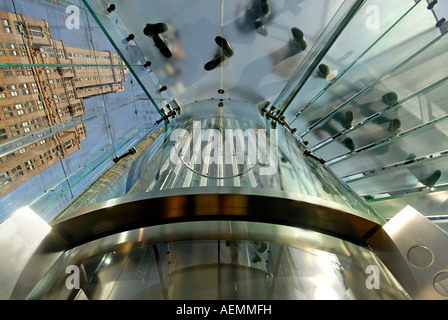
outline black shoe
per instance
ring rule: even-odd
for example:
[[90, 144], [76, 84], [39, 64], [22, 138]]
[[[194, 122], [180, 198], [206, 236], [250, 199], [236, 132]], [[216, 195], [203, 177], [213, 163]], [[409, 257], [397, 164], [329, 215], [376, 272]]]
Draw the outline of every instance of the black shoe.
[[154, 24], [147, 24], [143, 31], [146, 36], [152, 37], [159, 34], [166, 32], [168, 29], [166, 24], [164, 23], [158, 23]]
[[348, 130], [349, 129], [351, 128], [352, 124], [354, 118], [353, 113], [352, 111], [347, 111], [345, 115], [345, 119], [344, 128]]
[[303, 51], [307, 48], [307, 44], [305, 40], [304, 39], [304, 35], [302, 31], [299, 28], [295, 27], [291, 29], [291, 31], [293, 35], [294, 42], [297, 47], [298, 48]]
[[398, 119], [394, 119], [389, 122], [389, 126], [388, 131], [395, 134], [396, 133], [398, 132], [401, 127], [401, 121]]
[[232, 47], [228, 42], [227, 40], [220, 36], [217, 36], [215, 39], [216, 44], [223, 49], [224, 54], [228, 57], [229, 57], [233, 56], [234, 52]]
[[440, 170], [436, 170], [431, 176], [426, 179], [420, 182], [426, 187], [430, 188], [434, 187], [440, 178], [441, 176], [441, 172]]
[[167, 58], [171, 58], [172, 57], [172, 53], [171, 52], [167, 46], [164, 40], [158, 34], [153, 36], [153, 39], [156, 46], [160, 51], [163, 56]]
[[268, 1], [269, 0], [261, 0], [260, 7], [261, 12], [265, 15], [267, 15], [269, 13], [270, 7]]
[[352, 151], [352, 152], [356, 150], [353, 140], [350, 138], [346, 138], [343, 142], [346, 147], [351, 151]]
[[208, 71], [214, 70], [216, 68], [224, 61], [224, 57], [221, 55], [216, 57], [204, 65], [204, 69]]
[[321, 64], [318, 68], [318, 72], [321, 77], [326, 78], [327, 78], [327, 77], [330, 73], [330, 69], [327, 65], [323, 64]]
[[386, 93], [382, 98], [383, 103], [384, 103], [389, 106], [393, 106], [393, 105], [397, 104], [398, 100], [398, 95], [394, 92], [388, 92], [390, 93]]

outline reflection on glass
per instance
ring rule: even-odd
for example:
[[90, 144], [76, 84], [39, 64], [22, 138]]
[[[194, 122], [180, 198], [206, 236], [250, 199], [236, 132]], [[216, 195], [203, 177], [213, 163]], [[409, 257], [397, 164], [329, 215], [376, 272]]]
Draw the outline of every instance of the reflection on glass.
[[[146, 111], [149, 99], [141, 89], [133, 83], [133, 78], [105, 35], [101, 33], [85, 7], [79, 3], [64, 2], [60, 5], [40, 6], [33, 1], [4, 1], [0, 6], [0, 14], [3, 24], [9, 26], [11, 33], [0, 32], [0, 140], [1, 183], [0, 192], [0, 222], [19, 207], [31, 204], [46, 220], [50, 220], [97, 178], [100, 172], [107, 168], [105, 157], [112, 158], [129, 144], [136, 143], [135, 134], [154, 123], [154, 112]], [[72, 10], [79, 11], [78, 20], [79, 27], [68, 28], [66, 8], [73, 4]]]
[[[428, 21], [425, 14], [426, 10], [425, 3], [419, 2], [409, 8], [396, 10], [385, 9], [390, 4], [382, 3], [376, 4], [379, 11], [392, 15], [384, 19], [391, 19], [389, 23], [381, 24], [381, 28], [388, 26], [379, 37], [375, 34], [375, 41], [370, 42], [367, 49], [347, 67], [342, 65], [343, 71], [322, 90], [317, 96], [313, 98], [293, 120], [293, 125], [298, 128], [299, 132], [305, 133], [311, 124], [312, 125], [319, 119], [335, 109], [339, 105], [363, 89], [382, 74], [400, 63], [408, 57], [409, 53], [421, 48], [429, 42], [426, 34], [415, 29], [414, 33], [409, 33], [409, 25], [414, 25], [416, 20], [429, 29]], [[365, 30], [366, 24], [365, 20], [353, 21], [352, 29], [364, 32], [362, 36], [374, 34], [372, 29]], [[350, 25], [346, 32], [346, 37], [352, 37]], [[333, 63], [324, 60], [323, 62], [333, 70]], [[395, 48], [390, 45], [398, 42], [402, 45]], [[340, 41], [352, 42], [341, 37]], [[383, 55], [387, 52], [387, 58]], [[331, 57], [331, 52], [327, 55]]]
[[[407, 295], [379, 260], [369, 250], [338, 239], [295, 228], [240, 222], [198, 222], [141, 229], [110, 237], [99, 245], [94, 243], [75, 248], [64, 253], [30, 294], [28, 299], [38, 299], [141, 300], [285, 300], [408, 299]], [[381, 285], [379, 290], [370, 290], [366, 273], [369, 266], [375, 266], [381, 274]], [[79, 288], [66, 288], [66, 266], [79, 269]], [[168, 232], [180, 238], [193, 233], [202, 240], [186, 240], [157, 243], [157, 237]], [[229, 234], [229, 238], [219, 238], [214, 234]], [[230, 227], [231, 233], [223, 232]], [[95, 254], [91, 251], [95, 245]], [[138, 236], [138, 241], [131, 240]]]

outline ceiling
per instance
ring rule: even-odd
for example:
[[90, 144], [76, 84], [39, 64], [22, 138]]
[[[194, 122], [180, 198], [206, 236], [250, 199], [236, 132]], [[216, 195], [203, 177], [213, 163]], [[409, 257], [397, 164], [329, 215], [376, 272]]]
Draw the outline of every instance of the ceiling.
[[[292, 127], [298, 129], [296, 136], [304, 141], [313, 152], [327, 161], [327, 165], [386, 218], [391, 218], [409, 203], [426, 216], [447, 216], [448, 198], [448, 168], [446, 152], [448, 148], [448, 106], [445, 99], [448, 86], [448, 38], [443, 36], [447, 29], [447, 23], [439, 28], [435, 23], [441, 18], [440, 11], [428, 10], [428, 1], [397, 0], [393, 1], [375, 0], [360, 1], [326, 0], [268, 0], [269, 9], [266, 15], [262, 9], [263, 1], [249, 0], [115, 0], [115, 11], [107, 12], [110, 2], [99, 0], [83, 0], [103, 30], [128, 63], [134, 76], [151, 97], [160, 94], [159, 87], [166, 86], [167, 90], [162, 92], [166, 101], [175, 100], [181, 107], [195, 101], [214, 98], [241, 100], [259, 106], [268, 102], [280, 109]], [[168, 58], [164, 56], [153, 38], [142, 33], [148, 24], [165, 23], [168, 30], [160, 34], [173, 55]], [[205, 70], [204, 65], [223, 51], [214, 40], [218, 36], [225, 38], [233, 49], [233, 55], [212, 70]], [[302, 30], [307, 45], [305, 50], [298, 49], [293, 38], [293, 27]], [[325, 77], [318, 74], [316, 66], [326, 64], [331, 72]], [[123, 40], [131, 34], [135, 35], [132, 41]], [[164, 106], [154, 102], [154, 107], [159, 110]], [[149, 61], [150, 69], [142, 66]]]

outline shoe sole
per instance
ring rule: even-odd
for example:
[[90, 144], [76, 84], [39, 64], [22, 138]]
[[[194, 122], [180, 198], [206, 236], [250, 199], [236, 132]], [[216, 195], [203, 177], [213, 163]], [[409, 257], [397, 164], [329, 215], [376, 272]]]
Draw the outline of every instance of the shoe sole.
[[211, 71], [218, 67], [224, 60], [224, 57], [222, 56], [218, 56], [204, 65], [204, 69], [208, 71]]
[[232, 47], [228, 42], [227, 40], [220, 36], [217, 36], [215, 39], [216, 44], [223, 49], [224, 54], [228, 57], [229, 57], [233, 56], [234, 52]]
[[307, 45], [306, 41], [302, 39], [298, 40], [294, 39], [294, 44], [295, 42], [296, 47], [302, 51], [306, 50], [307, 46]]
[[164, 23], [157, 23], [155, 24], [147, 24], [143, 31], [146, 36], [152, 37], [155, 35], [163, 33], [167, 31], [168, 29], [166, 24]]
[[270, 7], [267, 0], [262, 0], [261, 3], [260, 7], [261, 11], [264, 15], [267, 15], [269, 13]]
[[304, 35], [303, 31], [298, 28], [294, 27], [291, 31], [295, 40], [303, 40], [304, 36]]
[[350, 138], [348, 138], [344, 140], [344, 144], [349, 150], [353, 152], [354, 150], [355, 152], [356, 148], [352, 139]]
[[327, 65], [323, 64], [322, 64], [318, 67], [318, 71], [321, 76], [325, 78], [329, 75], [330, 71], [329, 67]]
[[172, 53], [171, 52], [167, 46], [165, 42], [160, 36], [156, 35], [153, 38], [154, 42], [156, 46], [164, 57], [168, 58], [172, 57]]

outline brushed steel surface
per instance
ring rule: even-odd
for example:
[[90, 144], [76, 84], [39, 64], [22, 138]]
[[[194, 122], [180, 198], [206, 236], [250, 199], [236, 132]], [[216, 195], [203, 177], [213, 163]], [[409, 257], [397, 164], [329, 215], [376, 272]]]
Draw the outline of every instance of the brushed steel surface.
[[412, 207], [408, 206], [392, 219], [367, 241], [377, 255], [385, 264], [412, 297], [417, 300], [439, 300], [448, 299], [444, 294], [447, 292], [448, 285], [445, 279], [444, 275], [448, 269], [448, 257], [446, 250], [448, 243], [448, 235], [416, 210]]

